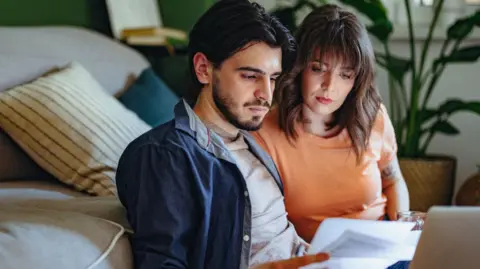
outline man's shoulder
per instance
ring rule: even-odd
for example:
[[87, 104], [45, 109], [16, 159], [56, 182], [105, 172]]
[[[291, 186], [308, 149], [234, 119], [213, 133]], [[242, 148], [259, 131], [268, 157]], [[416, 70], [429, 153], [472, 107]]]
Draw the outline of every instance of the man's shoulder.
[[140, 149], [151, 148], [153, 147], [158, 148], [162, 148], [166, 150], [171, 150], [180, 149], [184, 147], [188, 140], [184, 139], [188, 136], [184, 131], [180, 130], [175, 127], [175, 122], [176, 121], [172, 120], [153, 128], [131, 141], [125, 150], [123, 154], [133, 153]]

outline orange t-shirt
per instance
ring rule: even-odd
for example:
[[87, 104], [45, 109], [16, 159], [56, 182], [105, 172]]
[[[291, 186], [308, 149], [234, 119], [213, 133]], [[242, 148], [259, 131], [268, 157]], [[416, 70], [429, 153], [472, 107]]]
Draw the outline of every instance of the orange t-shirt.
[[371, 135], [369, 147], [365, 153], [362, 161], [358, 166], [347, 130], [343, 130], [339, 135], [329, 138], [324, 138], [307, 133], [297, 126], [298, 138], [291, 144], [284, 133], [279, 129], [277, 121], [277, 110], [273, 110], [267, 115], [260, 130], [252, 133], [256, 140], [271, 156], [276, 164], [285, 187], [285, 198], [286, 208], [290, 219], [295, 226], [300, 236], [310, 243], [319, 225], [325, 218], [332, 217], [367, 219], [376, 220], [384, 217], [386, 210], [386, 198], [383, 194], [383, 186], [380, 172], [396, 155], [397, 147], [394, 128], [383, 105], [378, 113]]

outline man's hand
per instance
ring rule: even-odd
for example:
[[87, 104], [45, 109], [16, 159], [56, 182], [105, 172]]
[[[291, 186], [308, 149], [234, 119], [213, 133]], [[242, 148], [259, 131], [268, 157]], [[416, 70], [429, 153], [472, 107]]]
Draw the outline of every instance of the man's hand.
[[307, 255], [289, 259], [287, 260], [283, 260], [271, 262], [259, 265], [251, 269], [295, 269], [315, 263], [318, 263], [326, 261], [330, 258], [328, 254], [324, 253], [321, 253], [313, 255]]

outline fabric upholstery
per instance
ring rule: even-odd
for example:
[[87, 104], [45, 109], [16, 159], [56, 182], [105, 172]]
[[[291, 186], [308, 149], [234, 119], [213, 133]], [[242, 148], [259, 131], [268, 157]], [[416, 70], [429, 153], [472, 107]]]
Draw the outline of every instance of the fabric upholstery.
[[[145, 58], [134, 50], [94, 31], [79, 27], [65, 26], [42, 26], [30, 27], [22, 26], [10, 27], [0, 26], [0, 83], [0, 92], [15, 86], [32, 81], [52, 68], [65, 65], [72, 61], [77, 61], [84, 65], [107, 91], [113, 95], [123, 90], [128, 82], [135, 79], [140, 72], [149, 66]], [[13, 179], [30, 179], [43, 180], [52, 176], [40, 167], [20, 148], [15, 143], [0, 127], [0, 181], [5, 181]]]
[[174, 118], [174, 107], [179, 102], [180, 98], [174, 94], [172, 90], [157, 76], [152, 68], [148, 68], [142, 72], [138, 78], [119, 98], [123, 105], [134, 112], [143, 120], [151, 126], [156, 127]]
[[2, 269], [28, 269], [32, 268], [39, 269], [84, 269], [88, 268], [97, 269], [133, 269], [130, 244], [122, 226], [110, 221], [80, 213], [60, 210], [53, 210], [14, 206], [0, 206], [0, 263]]
[[46, 180], [42, 179], [30, 178], [32, 179], [0, 182], [0, 204], [9, 204], [19, 202], [43, 199], [48, 199], [57, 202], [77, 197], [92, 197], [86, 193], [77, 191], [72, 187], [60, 182], [54, 178]]
[[14, 180], [25, 180], [34, 178], [38, 180], [44, 180], [53, 178], [53, 176], [41, 168], [5, 133], [0, 129], [0, 182]]
[[117, 192], [114, 180], [117, 163], [123, 151], [130, 142], [141, 134], [147, 131], [150, 127], [106, 92], [103, 88], [83, 66], [75, 62], [58, 72], [35, 80], [33, 82], [15, 87], [0, 94], [0, 125], [21, 148], [44, 169], [54, 175], [57, 179], [78, 189], [96, 195], [113, 195]]
[[149, 66], [147, 60], [140, 54], [131, 48], [96, 32], [79, 27], [67, 26], [43, 26], [39, 27], [0, 27], [0, 75], [0, 92], [12, 87], [35, 79], [56, 66], [63, 66], [72, 61], [76, 61], [82, 64], [99, 82], [112, 95], [123, 90], [128, 79], [132, 75], [136, 77], [143, 70]]

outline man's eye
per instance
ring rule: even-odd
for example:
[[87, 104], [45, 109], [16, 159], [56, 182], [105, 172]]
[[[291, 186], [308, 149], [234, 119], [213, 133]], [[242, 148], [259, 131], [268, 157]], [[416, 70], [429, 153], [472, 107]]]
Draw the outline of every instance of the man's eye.
[[242, 77], [246, 79], [256, 79], [256, 76], [254, 75], [242, 74]]

